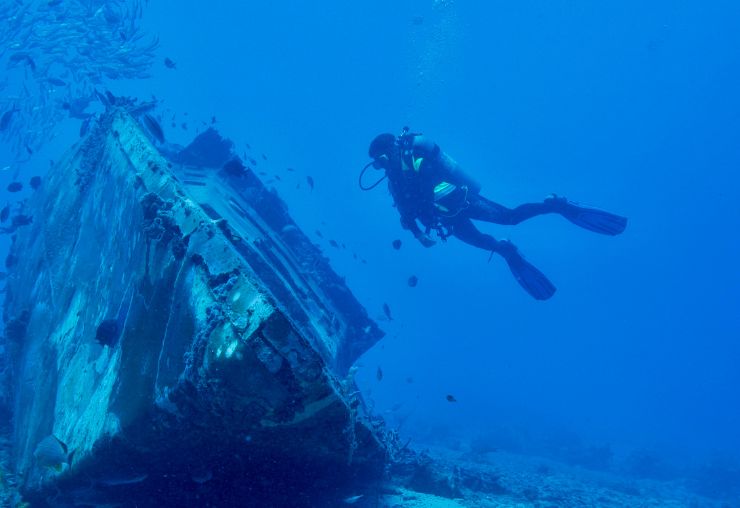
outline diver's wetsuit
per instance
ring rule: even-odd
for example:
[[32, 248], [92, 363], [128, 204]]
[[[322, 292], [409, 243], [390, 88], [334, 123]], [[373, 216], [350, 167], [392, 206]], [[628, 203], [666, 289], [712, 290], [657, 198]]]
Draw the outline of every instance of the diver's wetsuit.
[[[416, 223], [417, 218], [429, 230], [436, 229], [476, 247], [490, 251], [500, 251], [504, 245], [492, 236], [479, 231], [471, 221], [478, 220], [505, 225], [514, 225], [532, 217], [556, 211], [551, 203], [527, 203], [511, 209], [487, 199], [479, 194], [480, 185], [464, 173], [453, 159], [447, 155], [433, 142], [421, 135], [417, 135], [407, 141], [395, 161], [392, 157], [387, 173], [389, 180], [389, 189], [400, 213], [402, 226], [418, 236], [421, 232]], [[455, 187], [446, 195], [441, 197], [435, 190], [444, 181]]]

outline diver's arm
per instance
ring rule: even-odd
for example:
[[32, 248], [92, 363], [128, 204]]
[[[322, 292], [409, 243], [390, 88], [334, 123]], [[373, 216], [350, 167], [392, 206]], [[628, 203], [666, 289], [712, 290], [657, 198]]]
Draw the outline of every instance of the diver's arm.
[[401, 215], [401, 224], [404, 229], [409, 230], [413, 234], [414, 238], [418, 240], [422, 245], [426, 247], [430, 247], [436, 244], [436, 242], [420, 229], [415, 218]]

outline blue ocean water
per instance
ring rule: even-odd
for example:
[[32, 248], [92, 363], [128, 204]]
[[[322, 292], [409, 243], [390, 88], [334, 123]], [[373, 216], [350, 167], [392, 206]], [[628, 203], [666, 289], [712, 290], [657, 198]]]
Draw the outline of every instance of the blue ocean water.
[[[298, 224], [324, 248], [334, 267], [388, 335], [359, 361], [358, 383], [379, 414], [416, 443], [454, 446], [482, 440], [497, 448], [575, 461], [590, 450], [610, 450], [597, 466], [617, 468], [641, 451], [656, 456], [668, 472], [725, 461], [735, 469], [740, 461], [740, 285], [739, 194], [740, 188], [740, 39], [737, 34], [740, 3], [727, 1], [585, 3], [568, 1], [476, 2], [433, 0], [353, 2], [183, 2], [149, 2], [143, 7], [142, 29], [160, 38], [150, 79], [110, 80], [103, 84], [115, 94], [162, 99], [167, 140], [185, 144], [215, 116], [217, 129], [258, 160], [258, 168], [284, 198]], [[552, 300], [536, 302], [519, 287], [501, 259], [451, 239], [426, 250], [402, 229], [385, 184], [365, 193], [356, 185], [371, 139], [380, 132], [399, 132], [404, 125], [428, 135], [483, 185], [482, 195], [507, 206], [536, 201], [553, 192], [630, 217], [626, 232], [614, 238], [592, 234], [556, 216], [538, 217], [516, 226], [479, 225], [486, 232], [510, 240], [559, 287]], [[1, 187], [43, 172], [77, 137], [79, 119], [59, 122], [58, 135], [22, 164], [5, 144]], [[165, 56], [176, 62], [176, 70], [163, 65]], [[411, 275], [419, 278], [416, 288], [406, 285]], [[390, 245], [395, 238], [403, 241], [400, 251]], [[383, 303], [391, 309], [392, 321], [383, 314]], [[332, 248], [330, 238], [347, 248]]]

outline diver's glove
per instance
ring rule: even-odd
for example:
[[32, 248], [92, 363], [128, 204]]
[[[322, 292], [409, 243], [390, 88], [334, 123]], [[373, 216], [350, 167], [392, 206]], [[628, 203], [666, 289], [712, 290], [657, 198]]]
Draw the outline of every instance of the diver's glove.
[[428, 235], [420, 231], [414, 235], [415, 237], [423, 246], [428, 248], [434, 246], [437, 242], [434, 240]]

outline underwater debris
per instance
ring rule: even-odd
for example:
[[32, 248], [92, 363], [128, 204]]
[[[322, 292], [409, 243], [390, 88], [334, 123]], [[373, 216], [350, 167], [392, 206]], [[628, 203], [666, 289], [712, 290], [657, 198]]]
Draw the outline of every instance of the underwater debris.
[[407, 285], [412, 288], [417, 286], [418, 282], [418, 278], [414, 275], [413, 275], [409, 277], [407, 281]]

